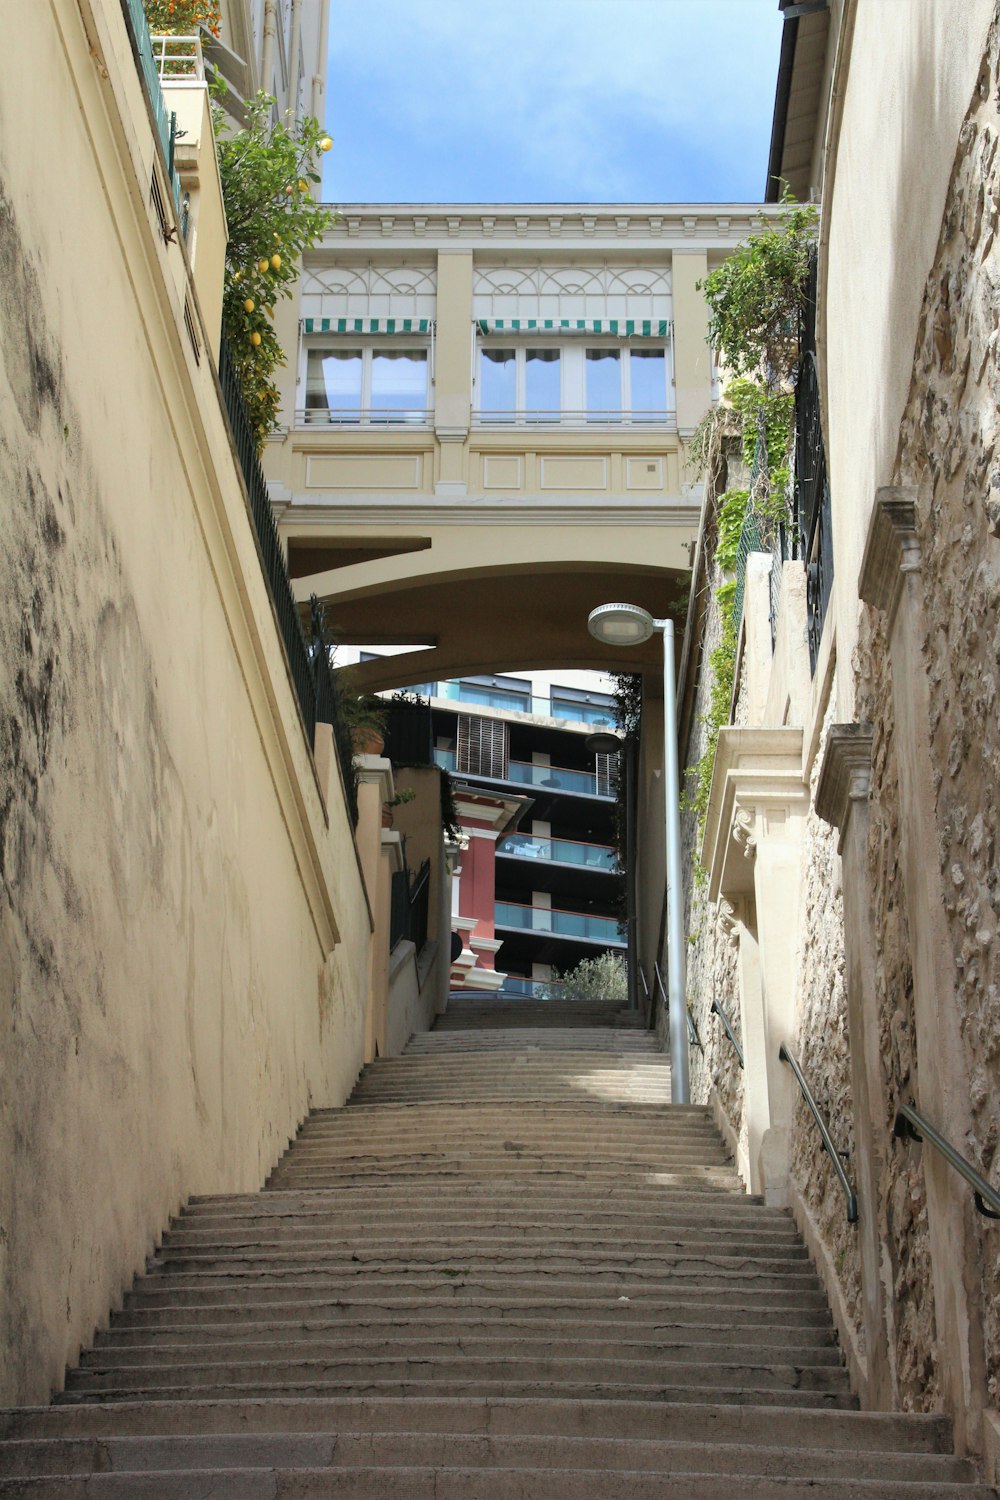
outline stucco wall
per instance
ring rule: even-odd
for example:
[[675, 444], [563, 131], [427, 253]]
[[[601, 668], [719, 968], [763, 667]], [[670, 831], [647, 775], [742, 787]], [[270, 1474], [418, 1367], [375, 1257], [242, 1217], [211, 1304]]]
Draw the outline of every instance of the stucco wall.
[[[326, 814], [299, 723], [208, 363], [195, 364], [180, 317], [178, 250], [155, 239], [131, 143], [149, 129], [116, 2], [81, 8], [41, 2], [5, 16], [5, 83], [0, 100], [0, 482], [5, 520], [0, 572], [0, 1092], [0, 1401], [43, 1400], [130, 1282], [168, 1217], [188, 1194], [257, 1189], [309, 1106], [342, 1103], [361, 1063], [368, 916], [338, 782]], [[30, 126], [39, 96], [48, 100], [45, 132]]]
[[[823, 188], [822, 320], [821, 354], [826, 363], [826, 436], [831, 485], [835, 500], [834, 546], [838, 604], [836, 627], [840, 659], [849, 661], [857, 641], [858, 615], [855, 589], [875, 488], [889, 482], [895, 459], [900, 418], [905, 405], [925, 281], [934, 258], [956, 142], [975, 85], [995, 0], [909, 0], [893, 7], [890, 22], [884, 0], [860, 0], [843, 8], [853, 27], [845, 75], [838, 80], [828, 155], [833, 167]], [[837, 679], [837, 714], [841, 723], [853, 717], [852, 675], [844, 671]]]

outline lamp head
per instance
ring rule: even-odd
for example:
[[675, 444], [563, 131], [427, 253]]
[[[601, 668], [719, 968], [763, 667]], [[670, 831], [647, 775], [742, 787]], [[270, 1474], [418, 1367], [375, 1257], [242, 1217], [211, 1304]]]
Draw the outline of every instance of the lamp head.
[[606, 645], [619, 646], [640, 645], [651, 637], [657, 624], [647, 610], [637, 606], [625, 603], [609, 603], [596, 607], [588, 617], [588, 629], [594, 638]]
[[602, 730], [588, 735], [585, 741], [585, 747], [590, 754], [616, 754], [621, 751], [623, 744], [621, 736], [611, 730]]

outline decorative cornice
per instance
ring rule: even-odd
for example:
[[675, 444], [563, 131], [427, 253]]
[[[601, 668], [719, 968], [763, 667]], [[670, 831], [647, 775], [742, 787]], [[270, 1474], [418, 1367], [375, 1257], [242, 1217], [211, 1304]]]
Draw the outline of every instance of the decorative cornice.
[[717, 924], [728, 942], [734, 946], [738, 945], [740, 918], [736, 906], [723, 896], [718, 902], [717, 917]]
[[687, 249], [695, 248], [691, 242], [731, 249], [759, 230], [759, 221], [777, 215], [780, 206], [741, 203], [724, 205], [640, 203], [618, 204], [386, 204], [337, 204], [338, 220], [317, 248], [307, 254], [307, 260], [317, 258], [347, 239], [403, 243], [417, 239], [429, 243], [460, 239], [470, 244], [484, 243], [500, 250], [505, 242], [628, 241], [633, 244], [644, 241], [661, 246], [684, 242]]
[[843, 843], [853, 802], [867, 802], [870, 794], [873, 727], [867, 723], [832, 724], [828, 732], [817, 785], [815, 808], [817, 816], [840, 831], [839, 846]]
[[916, 528], [916, 490], [910, 486], [885, 486], [877, 490], [870, 520], [858, 585], [858, 592], [863, 601], [888, 614], [891, 625], [900, 598], [905, 575], [920, 570], [921, 557]]
[[700, 509], [686, 499], [659, 496], [648, 502], [602, 495], [594, 498], [578, 496], [561, 500], [547, 494], [535, 496], [472, 496], [384, 494], [376, 503], [368, 493], [331, 492], [328, 503], [317, 502], [317, 491], [296, 494], [292, 504], [281, 511], [281, 518], [291, 526], [303, 522], [328, 523], [330, 532], [359, 524], [382, 527], [401, 524], [483, 526], [537, 526], [574, 525], [590, 527], [616, 527], [635, 525], [663, 528], [678, 527], [698, 529]]

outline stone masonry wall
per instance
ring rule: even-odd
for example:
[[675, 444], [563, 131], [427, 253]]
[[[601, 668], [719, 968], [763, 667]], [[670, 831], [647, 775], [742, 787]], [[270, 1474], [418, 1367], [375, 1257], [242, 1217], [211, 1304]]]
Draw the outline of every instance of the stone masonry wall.
[[[911, 386], [901, 428], [895, 480], [916, 488], [924, 605], [928, 631], [923, 650], [930, 686], [931, 720], [927, 727], [938, 780], [934, 824], [954, 960], [955, 992], [965, 1049], [973, 1123], [971, 1138], [954, 1143], [995, 1185], [1000, 1179], [1000, 867], [998, 856], [1000, 764], [1000, 292], [1000, 76], [998, 26], [995, 22], [975, 94], [961, 133], [937, 254], [926, 288]], [[993, 1406], [1000, 1400], [1000, 1262], [995, 1233], [985, 1223], [981, 1254], [989, 1387]]]
[[[811, 812], [804, 832], [801, 907], [798, 916], [799, 948], [796, 1054], [837, 1149], [845, 1153], [848, 1178], [856, 1182], [850, 1055], [844, 965], [843, 895], [836, 832]], [[791, 1141], [791, 1175], [812, 1216], [837, 1275], [846, 1314], [854, 1328], [859, 1349], [863, 1352], [860, 1251], [857, 1227], [848, 1223], [845, 1196], [810, 1112], [800, 1096], [796, 1104]], [[813, 803], [823, 754], [823, 743], [813, 765], [811, 788]], [[823, 734], [835, 715], [831, 704]]]
[[[728, 932], [718, 924], [718, 908], [707, 900], [706, 887], [698, 874], [701, 837], [698, 816], [688, 809], [682, 818], [682, 853], [684, 870], [694, 877], [687, 882], [685, 922], [689, 938], [687, 962], [687, 995], [705, 1051], [690, 1048], [691, 1094], [693, 1102], [708, 1103], [714, 1090], [737, 1139], [746, 1147], [743, 1113], [743, 1073], [718, 1017], [710, 1012], [715, 997], [727, 1013], [737, 1038], [742, 1042], [737, 964], [738, 951]], [[721, 637], [721, 622], [714, 591], [724, 579], [714, 568], [706, 585], [710, 592], [699, 658], [699, 674], [685, 765], [690, 768], [698, 763], [708, 738], [703, 716], [707, 713], [712, 681], [707, 660]]]

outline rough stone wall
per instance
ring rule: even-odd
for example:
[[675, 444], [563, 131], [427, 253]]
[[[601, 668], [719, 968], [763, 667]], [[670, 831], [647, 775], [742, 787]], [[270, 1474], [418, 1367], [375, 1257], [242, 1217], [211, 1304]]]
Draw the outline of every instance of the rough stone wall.
[[[962, 128], [935, 262], [927, 283], [917, 342], [913, 378], [901, 428], [896, 482], [916, 487], [924, 607], [928, 630], [923, 650], [930, 686], [929, 740], [938, 778], [935, 826], [955, 968], [955, 997], [964, 1041], [973, 1126], [970, 1138], [954, 1142], [992, 1182], [1000, 1182], [1000, 800], [1000, 329], [1000, 241], [1000, 79], [997, 61], [998, 28], [995, 22], [972, 105]], [[996, 1252], [996, 1231], [984, 1230], [982, 1261], [989, 1387], [994, 1406], [1000, 1397], [1000, 1259]]]
[[[911, 1097], [916, 1088], [915, 1020], [908, 917], [900, 861], [900, 810], [888, 646], [883, 618], [866, 609], [862, 618], [856, 661], [858, 718], [874, 725], [868, 863], [876, 938], [875, 983], [882, 1079], [880, 1098], [884, 1116], [873, 1124], [890, 1141], [897, 1100]], [[893, 1280], [888, 1311], [890, 1350], [897, 1374], [901, 1403], [905, 1409], [932, 1410], [939, 1405], [940, 1384], [936, 1364], [936, 1329], [927, 1224], [926, 1196], [920, 1151], [897, 1144], [887, 1153], [883, 1179], [879, 1184], [879, 1233], [889, 1249]]]
[[[686, 894], [686, 930], [688, 934], [687, 995], [705, 1051], [690, 1048], [691, 1096], [694, 1102], [707, 1103], [714, 1089], [736, 1137], [746, 1147], [743, 1113], [743, 1072], [719, 1020], [710, 1010], [715, 997], [726, 1011], [738, 1039], [742, 1042], [737, 964], [738, 952], [728, 933], [718, 925], [718, 909], [707, 900], [705, 885], [697, 874], [701, 839], [697, 815], [687, 810], [682, 819], [682, 858], [689, 885]], [[721, 638], [721, 622], [714, 591], [724, 579], [713, 568], [699, 660], [699, 674], [685, 765], [695, 767], [705, 747], [708, 734], [702, 719], [708, 709], [712, 682], [707, 660]]]
[[[844, 955], [843, 894], [835, 831], [811, 812], [806, 822], [803, 843], [803, 885], [798, 927], [801, 938], [798, 963], [796, 1054], [837, 1149], [847, 1153], [847, 1176], [856, 1181], [853, 1111]], [[856, 1331], [859, 1349], [864, 1350], [861, 1298], [861, 1268], [857, 1226], [847, 1223], [846, 1199], [809, 1110], [800, 1096], [796, 1105], [791, 1138], [791, 1173], [828, 1250], [838, 1278], [846, 1312]], [[811, 799], [814, 803], [823, 750], [822, 742], [811, 773]], [[831, 705], [823, 732], [835, 716]]]

